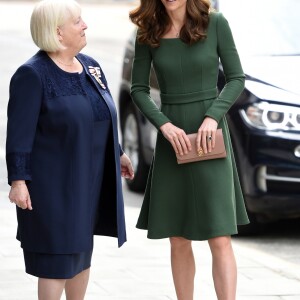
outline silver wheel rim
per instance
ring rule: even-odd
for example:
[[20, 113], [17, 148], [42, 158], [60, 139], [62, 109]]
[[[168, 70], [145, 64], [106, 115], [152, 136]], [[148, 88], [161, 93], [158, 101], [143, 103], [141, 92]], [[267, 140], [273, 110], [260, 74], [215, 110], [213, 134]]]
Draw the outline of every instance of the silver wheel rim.
[[138, 136], [138, 128], [135, 116], [131, 113], [127, 116], [127, 117], [124, 128], [124, 150], [126, 154], [130, 157], [134, 170], [136, 173], [138, 167], [139, 161], [139, 148], [138, 143], [139, 145]]

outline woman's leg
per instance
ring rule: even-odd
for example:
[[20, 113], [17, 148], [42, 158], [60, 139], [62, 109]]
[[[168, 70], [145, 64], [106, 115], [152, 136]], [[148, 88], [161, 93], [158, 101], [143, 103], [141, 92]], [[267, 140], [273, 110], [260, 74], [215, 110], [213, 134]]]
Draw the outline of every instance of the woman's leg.
[[61, 296], [63, 292], [65, 286], [66, 280], [62, 279], [57, 279], [39, 278], [38, 283], [38, 299], [41, 300], [57, 300], [61, 299]]
[[235, 258], [231, 243], [231, 236], [225, 236], [213, 238], [208, 240], [210, 248], [212, 253], [213, 263], [213, 276], [215, 288], [218, 300], [236, 300], [237, 271]]
[[90, 269], [91, 268], [88, 268], [75, 276], [71, 279], [67, 280], [65, 285], [66, 299], [69, 300], [83, 300], [85, 295], [89, 279]]
[[194, 288], [195, 264], [191, 241], [180, 237], [170, 237], [171, 249], [171, 261], [173, 278], [177, 296], [177, 300], [192, 300], [193, 298]]

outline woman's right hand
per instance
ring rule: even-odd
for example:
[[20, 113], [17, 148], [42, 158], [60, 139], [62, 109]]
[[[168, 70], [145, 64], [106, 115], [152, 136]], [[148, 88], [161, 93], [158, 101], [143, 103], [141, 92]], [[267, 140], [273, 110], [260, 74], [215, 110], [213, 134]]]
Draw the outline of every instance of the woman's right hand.
[[33, 210], [30, 197], [28, 189], [26, 184], [25, 181], [21, 180], [17, 180], [19, 181], [12, 181], [11, 188], [9, 195], [9, 198], [11, 202], [16, 204], [19, 207], [23, 209], [26, 209]]
[[172, 123], [168, 122], [161, 126], [160, 129], [165, 138], [171, 143], [174, 150], [176, 154], [181, 154], [179, 155], [187, 154], [190, 150], [191, 152], [191, 144], [185, 132], [181, 129], [173, 125]]

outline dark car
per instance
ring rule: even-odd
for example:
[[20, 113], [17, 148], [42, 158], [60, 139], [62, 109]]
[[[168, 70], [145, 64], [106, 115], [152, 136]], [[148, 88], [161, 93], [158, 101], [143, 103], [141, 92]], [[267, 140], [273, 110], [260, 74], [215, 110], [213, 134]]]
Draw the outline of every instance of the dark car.
[[[263, 8], [261, 1], [243, 1], [244, 12], [240, 10], [238, 14], [240, 18], [233, 18], [229, 20], [231, 25], [246, 77], [245, 89], [226, 116], [228, 121], [239, 174], [247, 208], [250, 217], [252, 226], [247, 226], [249, 231], [256, 228], [257, 222], [261, 222], [300, 217], [300, 70], [300, 27], [298, 23], [300, 8], [300, 1], [294, 0], [279, 0], [273, 7]], [[119, 96], [119, 112], [123, 137], [123, 146], [125, 150], [131, 157], [136, 173], [135, 180], [126, 182], [132, 191], [140, 191], [144, 190], [156, 140], [156, 129], [141, 114], [132, 102], [130, 95], [130, 83], [132, 62], [134, 54], [135, 34], [129, 39], [125, 52], [121, 86]], [[152, 69], [150, 78], [151, 94], [155, 102], [160, 106], [160, 95], [155, 75]], [[220, 91], [225, 83], [225, 78], [220, 64], [218, 86]], [[223, 12], [234, 8], [219, 6]]]

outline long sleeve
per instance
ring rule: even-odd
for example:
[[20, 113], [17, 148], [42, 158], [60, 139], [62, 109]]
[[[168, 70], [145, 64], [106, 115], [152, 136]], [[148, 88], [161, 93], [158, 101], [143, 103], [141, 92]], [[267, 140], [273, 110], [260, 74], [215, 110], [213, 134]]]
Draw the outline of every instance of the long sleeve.
[[135, 56], [133, 64], [132, 74], [132, 78], [131, 95], [134, 102], [145, 117], [158, 129], [164, 124], [170, 121], [159, 109], [153, 100], [150, 95], [149, 79], [152, 60], [150, 48], [148, 45], [140, 44], [136, 39], [135, 48]]
[[231, 30], [227, 21], [221, 13], [218, 14], [217, 26], [218, 52], [223, 68], [225, 76], [226, 83], [224, 87], [220, 93], [217, 99], [213, 103], [206, 113], [206, 117], [207, 116], [214, 118], [218, 123], [236, 100], [243, 90], [245, 82], [245, 76], [243, 72], [238, 53], [236, 49], [234, 41]]
[[10, 95], [7, 113], [8, 119], [7, 126], [6, 149], [6, 158], [8, 174], [8, 182], [10, 183], [14, 180], [31, 180], [30, 159], [33, 144], [38, 120], [41, 106], [42, 92], [42, 85], [38, 74], [29, 66], [21, 66], [13, 76], [10, 83]]

